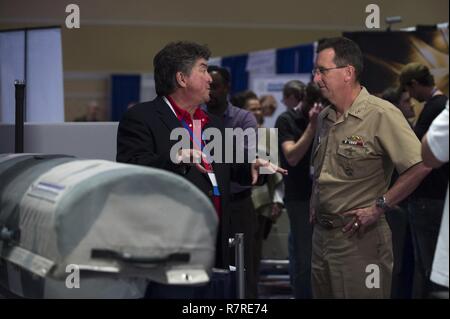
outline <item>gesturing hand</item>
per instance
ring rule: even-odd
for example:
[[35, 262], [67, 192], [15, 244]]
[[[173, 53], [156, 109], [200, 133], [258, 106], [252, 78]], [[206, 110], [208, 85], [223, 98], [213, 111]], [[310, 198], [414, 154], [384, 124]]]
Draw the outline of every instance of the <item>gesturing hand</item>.
[[259, 175], [259, 169], [264, 167], [268, 173], [269, 174], [280, 173], [284, 175], [288, 175], [288, 171], [266, 160], [258, 158], [255, 162], [256, 163], [252, 163], [252, 185], [254, 185], [257, 183]]
[[195, 166], [197, 170], [201, 172], [202, 173], [208, 173], [208, 171], [201, 165], [202, 159], [206, 162], [206, 156], [202, 151], [195, 149], [180, 149], [177, 154], [176, 158], [178, 163], [186, 163], [184, 164]]

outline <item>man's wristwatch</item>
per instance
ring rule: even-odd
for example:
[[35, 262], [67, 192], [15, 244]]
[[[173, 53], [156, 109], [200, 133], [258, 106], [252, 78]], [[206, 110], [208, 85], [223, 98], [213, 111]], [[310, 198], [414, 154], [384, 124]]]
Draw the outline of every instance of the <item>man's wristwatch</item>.
[[376, 204], [375, 202], [376, 207], [378, 207], [384, 210], [389, 210], [391, 208], [387, 203], [385, 196], [381, 196], [376, 199]]

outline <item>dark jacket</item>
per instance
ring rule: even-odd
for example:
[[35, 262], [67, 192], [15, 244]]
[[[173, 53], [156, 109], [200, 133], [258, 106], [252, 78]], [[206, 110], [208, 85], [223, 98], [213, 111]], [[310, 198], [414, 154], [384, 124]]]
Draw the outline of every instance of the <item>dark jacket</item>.
[[[188, 180], [210, 198], [212, 198], [212, 187], [207, 175], [201, 173], [194, 167], [182, 164], [174, 164], [170, 158], [170, 149], [178, 140], [169, 140], [172, 129], [182, 127], [175, 115], [160, 96], [152, 101], [138, 104], [130, 108], [123, 116], [119, 124], [117, 138], [117, 162], [142, 165], [167, 170], [180, 175]], [[236, 181], [244, 185], [249, 185], [251, 182], [250, 165], [233, 165], [221, 163], [213, 163], [213, 168], [221, 195], [222, 212], [216, 249], [216, 261], [215, 266], [221, 268], [228, 268], [229, 260], [228, 238], [234, 236], [229, 231], [229, 216], [228, 209], [230, 180]], [[224, 138], [224, 129], [220, 119], [208, 113], [209, 121], [204, 129], [211, 127], [220, 129]]]

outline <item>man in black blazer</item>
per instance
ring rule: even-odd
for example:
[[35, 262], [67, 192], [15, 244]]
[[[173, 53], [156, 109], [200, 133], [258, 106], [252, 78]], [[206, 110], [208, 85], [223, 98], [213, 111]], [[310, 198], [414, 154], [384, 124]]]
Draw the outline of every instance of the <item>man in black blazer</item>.
[[[229, 197], [230, 179], [244, 185], [250, 185], [255, 182], [257, 177], [255, 173], [259, 167], [268, 165], [258, 160], [253, 164], [241, 164], [237, 165], [213, 162], [209, 168], [202, 164], [189, 165], [181, 163], [177, 164], [171, 159], [170, 153], [171, 149], [177, 141], [170, 139], [171, 130], [192, 125], [192, 120], [200, 120], [202, 124], [202, 130], [212, 127], [220, 129], [225, 137], [223, 126], [220, 119], [201, 110], [199, 106], [209, 100], [211, 77], [207, 71], [207, 61], [211, 54], [207, 47], [188, 42], [169, 43], [154, 58], [154, 74], [156, 90], [158, 97], [152, 101], [139, 104], [129, 108], [120, 121], [117, 138], [117, 161], [127, 163], [148, 166], [168, 170], [184, 177], [196, 186], [211, 199], [220, 213], [220, 225], [218, 235], [215, 266], [219, 268], [228, 268], [229, 264], [228, 255], [228, 239], [231, 235], [228, 230], [229, 225], [228, 204]], [[207, 168], [214, 173], [220, 195], [216, 197], [216, 191], [213, 186], [212, 181], [206, 172]], [[273, 170], [284, 173], [285, 171], [272, 165]], [[193, 153], [192, 149], [187, 151]]]

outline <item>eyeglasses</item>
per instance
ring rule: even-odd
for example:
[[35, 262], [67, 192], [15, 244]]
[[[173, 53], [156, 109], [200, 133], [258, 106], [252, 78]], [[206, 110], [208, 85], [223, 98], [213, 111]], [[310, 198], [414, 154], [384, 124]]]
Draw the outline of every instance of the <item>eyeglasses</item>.
[[328, 68], [319, 67], [313, 68], [312, 73], [313, 77], [314, 76], [319, 73], [322, 75], [326, 75], [328, 71], [335, 69], [339, 69], [347, 67], [347, 65], [345, 66], [340, 66]]

